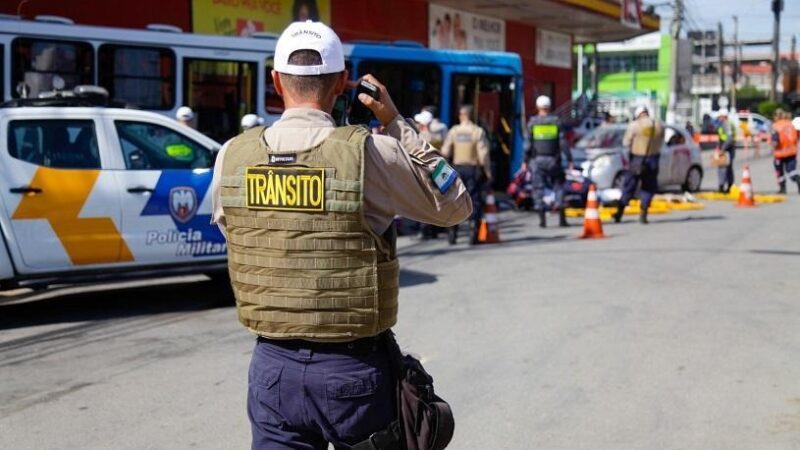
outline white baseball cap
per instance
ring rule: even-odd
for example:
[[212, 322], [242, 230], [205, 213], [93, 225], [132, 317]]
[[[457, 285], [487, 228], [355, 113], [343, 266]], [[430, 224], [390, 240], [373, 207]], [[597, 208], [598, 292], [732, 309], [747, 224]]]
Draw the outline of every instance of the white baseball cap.
[[551, 106], [551, 100], [548, 96], [544, 95], [542, 95], [536, 98], [536, 107], [541, 109], [542, 108], [548, 108], [548, 110]]
[[648, 113], [649, 115], [649, 111], [647, 107], [643, 105], [640, 105], [636, 107], [634, 114], [634, 118], [638, 118], [642, 113]]
[[241, 127], [244, 129], [248, 129], [264, 124], [264, 119], [255, 114], [250, 113], [243, 116], [241, 120]]
[[414, 120], [419, 123], [423, 125], [428, 125], [432, 122], [433, 118], [433, 116], [431, 112], [427, 111], [422, 111], [414, 116]]
[[[340, 39], [332, 29], [323, 23], [309, 20], [305, 22], [293, 22], [283, 31], [276, 44], [274, 59], [274, 68], [276, 72], [294, 75], [318, 75], [342, 72], [345, 68], [343, 51]], [[320, 54], [322, 61], [322, 65], [306, 66], [301, 66], [289, 64], [289, 56], [297, 50], [313, 50]]]
[[190, 107], [186, 106], [182, 106], [177, 109], [176, 114], [176, 119], [181, 120], [191, 120], [194, 118], [194, 114], [192, 109]]
[[717, 114], [719, 118], [723, 116], [727, 117], [729, 113], [727, 109], [723, 108], [721, 108], [721, 110], [720, 108]]

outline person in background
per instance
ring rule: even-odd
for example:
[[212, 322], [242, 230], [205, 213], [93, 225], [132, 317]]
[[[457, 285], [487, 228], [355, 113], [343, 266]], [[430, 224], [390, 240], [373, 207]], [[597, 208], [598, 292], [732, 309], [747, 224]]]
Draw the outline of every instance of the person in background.
[[255, 114], [250, 113], [243, 116], [241, 120], [241, 127], [242, 131], [244, 131], [254, 127], [264, 125], [264, 119]]
[[605, 112], [603, 115], [603, 122], [601, 123], [601, 127], [606, 127], [614, 125], [616, 122], [614, 116], [609, 113], [610, 112]]
[[448, 131], [448, 128], [446, 124], [440, 121], [436, 114], [436, 106], [426, 106], [421, 110], [430, 112], [433, 118], [428, 127], [428, 129], [431, 134], [431, 145], [437, 148], [441, 148]]
[[661, 122], [650, 117], [648, 109], [643, 106], [638, 106], [634, 112], [635, 120], [628, 125], [623, 140], [623, 145], [629, 149], [630, 169], [625, 178], [622, 195], [614, 219], [616, 223], [621, 222], [625, 207], [635, 194], [637, 187], [641, 182], [641, 202], [640, 223], [647, 224], [649, 206], [658, 188], [658, 174], [661, 148], [664, 143], [665, 128]]
[[[574, 170], [571, 150], [567, 144], [563, 142], [561, 123], [558, 117], [550, 113], [552, 105], [550, 98], [543, 95], [536, 98], [537, 115], [530, 118], [528, 122], [528, 140], [525, 160], [530, 162], [534, 172], [533, 181], [534, 206], [539, 215], [539, 227], [546, 228], [546, 221], [547, 207], [544, 201], [545, 188], [552, 189], [555, 195], [555, 207], [559, 212], [559, 227], [568, 227], [564, 206], [564, 191], [565, 173], [562, 164], [562, 153], [566, 158], [569, 170]], [[527, 168], [529, 163], [524, 163], [523, 168]]]
[[193, 124], [194, 114], [193, 110], [187, 106], [182, 106], [177, 109], [176, 114], [176, 120], [181, 124], [190, 128], [194, 128]]
[[797, 171], [798, 135], [794, 125], [790, 121], [791, 115], [780, 108], [775, 111], [774, 117], [772, 139], [774, 148], [773, 152], [775, 172], [779, 187], [779, 194], [786, 194], [786, 181], [789, 179], [798, 185], [798, 190], [800, 193], [800, 175]]
[[[473, 112], [472, 106], [466, 105], [459, 108], [459, 123], [451, 128], [442, 145], [441, 152], [444, 157], [450, 159], [469, 193], [472, 200], [471, 230], [470, 239], [471, 244], [477, 243], [477, 234], [482, 213], [483, 203], [482, 196], [486, 185], [491, 182], [490, 149], [484, 130], [471, 120]], [[449, 229], [449, 241], [453, 245], [457, 238], [457, 225]]]
[[738, 127], [732, 125], [729, 120], [727, 109], [720, 109], [718, 113], [718, 118], [717, 133], [719, 140], [719, 145], [722, 151], [728, 154], [727, 165], [718, 166], [718, 182], [719, 192], [728, 193], [732, 187], [735, 181], [734, 177], [733, 166], [735, 154], [736, 131]]

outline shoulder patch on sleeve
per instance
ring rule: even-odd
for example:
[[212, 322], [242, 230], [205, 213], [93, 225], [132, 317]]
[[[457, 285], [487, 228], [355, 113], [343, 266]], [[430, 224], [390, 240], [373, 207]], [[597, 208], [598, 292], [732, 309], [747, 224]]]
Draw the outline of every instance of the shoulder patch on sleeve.
[[446, 193], [455, 181], [457, 177], [456, 171], [447, 163], [443, 160], [440, 160], [437, 164], [431, 176], [432, 180], [436, 185], [441, 193]]

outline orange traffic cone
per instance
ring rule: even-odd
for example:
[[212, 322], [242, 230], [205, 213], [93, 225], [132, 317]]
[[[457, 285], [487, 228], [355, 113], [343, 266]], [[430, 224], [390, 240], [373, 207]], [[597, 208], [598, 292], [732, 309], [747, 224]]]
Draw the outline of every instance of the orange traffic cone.
[[740, 193], [737, 202], [735, 206], [740, 207], [756, 207], [755, 203], [750, 173], [749, 165], [745, 165], [743, 169], [742, 181], [740, 189]]
[[584, 229], [581, 239], [598, 238], [604, 238], [605, 236], [602, 229], [602, 224], [599, 215], [599, 204], [595, 185], [591, 184], [589, 190], [585, 212]]
[[497, 216], [497, 209], [494, 196], [492, 193], [488, 193], [485, 200], [484, 213], [480, 223], [477, 239], [481, 243], [496, 243], [500, 242], [499, 231], [499, 226]]

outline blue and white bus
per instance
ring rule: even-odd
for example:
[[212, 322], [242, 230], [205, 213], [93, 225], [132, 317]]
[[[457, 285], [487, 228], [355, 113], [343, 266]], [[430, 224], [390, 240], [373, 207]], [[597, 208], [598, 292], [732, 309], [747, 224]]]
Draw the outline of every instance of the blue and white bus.
[[[253, 38], [214, 36], [184, 33], [174, 27], [155, 25], [139, 30], [77, 25], [65, 18], [48, 16], [30, 20], [0, 16], [0, 98], [8, 100], [53, 89], [53, 80], [63, 81], [65, 90], [81, 84], [95, 84], [105, 87], [115, 99], [173, 117], [177, 108], [186, 105], [195, 110], [195, 128], [221, 143], [239, 132], [240, 117], [253, 112], [272, 121], [282, 112], [283, 104], [275, 92], [270, 75], [276, 36], [267, 34]], [[492, 157], [496, 187], [502, 187], [522, 160], [522, 66], [519, 56], [514, 53], [432, 50], [411, 42], [382, 43], [356, 42], [345, 45], [345, 55], [353, 79], [370, 72], [386, 84], [402, 114], [408, 118], [427, 106], [433, 106], [444, 123], [452, 125], [462, 104], [474, 105], [478, 122], [486, 128], [492, 141]]]

